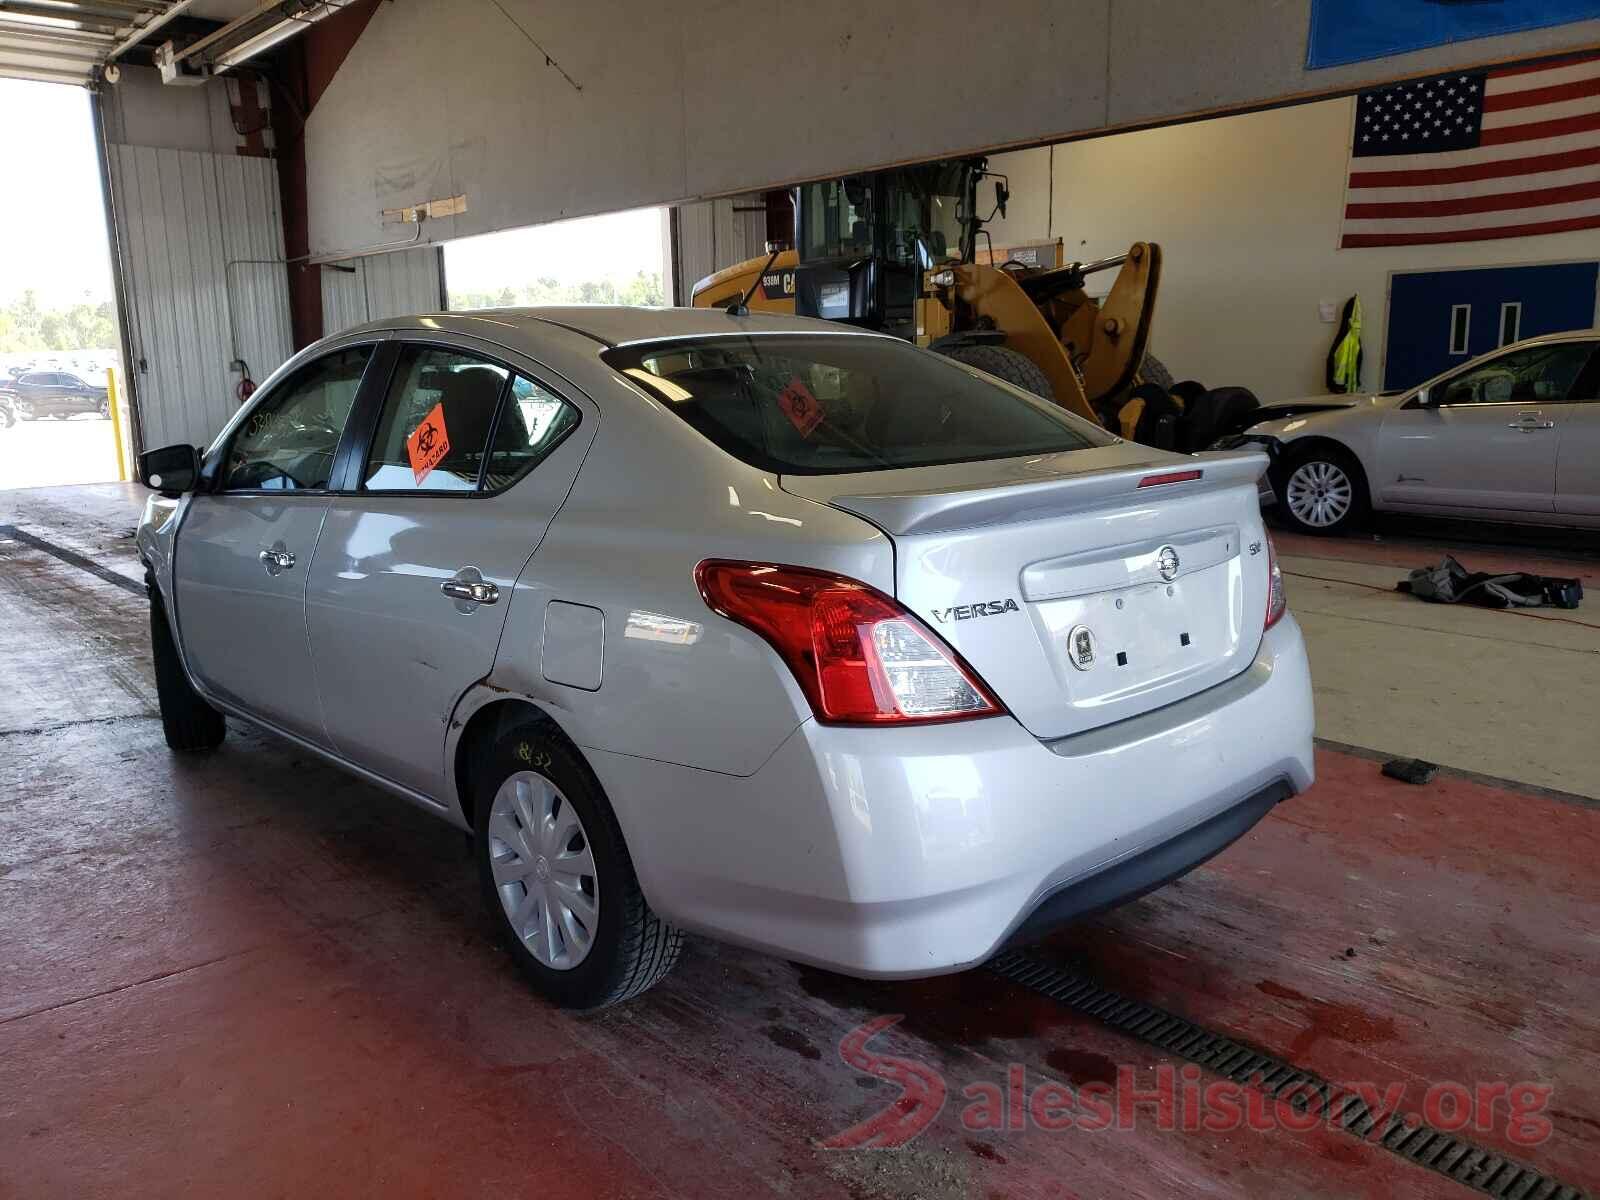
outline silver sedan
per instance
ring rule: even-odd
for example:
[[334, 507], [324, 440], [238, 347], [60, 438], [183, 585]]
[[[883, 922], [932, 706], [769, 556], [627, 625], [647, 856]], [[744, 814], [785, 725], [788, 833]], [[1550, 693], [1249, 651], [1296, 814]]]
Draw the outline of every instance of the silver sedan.
[[175, 750], [217, 748], [229, 716], [267, 727], [473, 835], [484, 896], [518, 962], [547, 996], [588, 1008], [634, 996], [666, 973], [687, 929], [859, 976], [922, 976], [979, 964], [1006, 942], [1153, 889], [1215, 853], [1312, 780], [1312, 707], [1306, 658], [1255, 499], [1266, 457], [1254, 450], [1181, 457], [1125, 442], [1051, 404], [921, 348], [835, 324], [702, 311], [589, 308], [446, 314], [379, 322], [312, 346], [280, 370], [203, 453], [182, 445], [146, 453], [140, 476], [155, 490], [137, 538], [150, 578], [152, 635], [164, 730]]
[[1262, 407], [1247, 432], [1218, 443], [1223, 449], [1262, 444], [1274, 455], [1265, 501], [1276, 502], [1284, 522], [1301, 532], [1336, 535], [1357, 526], [1373, 510], [1556, 525], [1600, 527], [1600, 329], [1538, 337], [1514, 343], [1444, 373], [1415, 388], [1379, 394], [1319, 397]]

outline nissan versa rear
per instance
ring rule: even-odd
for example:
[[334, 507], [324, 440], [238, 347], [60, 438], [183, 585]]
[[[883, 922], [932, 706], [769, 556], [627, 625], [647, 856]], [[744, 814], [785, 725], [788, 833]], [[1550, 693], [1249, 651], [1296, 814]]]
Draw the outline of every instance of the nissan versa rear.
[[907, 978], [963, 969], [1060, 923], [1140, 895], [1208, 859], [1312, 780], [1312, 701], [1305, 653], [1257, 507], [1258, 453], [1171, 454], [1128, 443], [994, 378], [895, 339], [816, 322], [696, 311], [591, 308], [437, 316], [381, 322], [311, 347], [280, 371], [203, 454], [181, 446], [147, 454], [143, 473], [155, 489], [138, 541], [150, 571], [153, 638], [168, 742], [184, 750], [218, 745], [227, 713], [279, 732], [473, 833], [485, 901], [523, 968], [558, 1003], [587, 1008], [626, 999], [664, 975], [688, 930], [858, 976]]

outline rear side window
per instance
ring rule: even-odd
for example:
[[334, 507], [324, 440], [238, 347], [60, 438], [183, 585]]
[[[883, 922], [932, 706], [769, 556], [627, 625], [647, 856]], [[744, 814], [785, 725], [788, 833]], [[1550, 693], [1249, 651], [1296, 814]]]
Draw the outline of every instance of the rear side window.
[[484, 490], [498, 491], [514, 482], [550, 453], [578, 422], [579, 414], [575, 407], [536, 382], [514, 375], [508, 397], [501, 412], [484, 477]]
[[541, 385], [498, 364], [457, 351], [424, 345], [408, 345], [402, 350], [381, 415], [364, 476], [365, 490], [389, 492], [494, 492], [508, 487], [533, 468], [579, 423], [578, 409]]
[[383, 409], [364, 478], [367, 491], [474, 491], [478, 482], [501, 394], [510, 373], [507, 369], [455, 351], [419, 345], [407, 345], [401, 353]]
[[819, 474], [879, 470], [1073, 451], [1111, 443], [1116, 439], [1090, 423], [1008, 385], [892, 339], [846, 335], [757, 334], [619, 347], [603, 355], [608, 364], [630, 377], [721, 448], [753, 466], [781, 474]]

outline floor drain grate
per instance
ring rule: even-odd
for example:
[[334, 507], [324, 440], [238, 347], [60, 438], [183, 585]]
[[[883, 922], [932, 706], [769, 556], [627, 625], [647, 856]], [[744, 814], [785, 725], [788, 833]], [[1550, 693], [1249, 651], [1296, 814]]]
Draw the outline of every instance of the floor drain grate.
[[1287, 1103], [1303, 1109], [1314, 1095], [1344, 1133], [1381, 1146], [1402, 1158], [1500, 1200], [1589, 1200], [1588, 1194], [1515, 1161], [1424, 1124], [1415, 1114], [1398, 1112], [1384, 1117], [1381, 1132], [1363, 1100], [1320, 1076], [1242, 1042], [1209, 1031], [1184, 1018], [1144, 1002], [1126, 998], [1082, 976], [1010, 950], [986, 964], [995, 974], [1093, 1017], [1115, 1029], [1240, 1084], [1251, 1084], [1273, 1098], [1287, 1097]]

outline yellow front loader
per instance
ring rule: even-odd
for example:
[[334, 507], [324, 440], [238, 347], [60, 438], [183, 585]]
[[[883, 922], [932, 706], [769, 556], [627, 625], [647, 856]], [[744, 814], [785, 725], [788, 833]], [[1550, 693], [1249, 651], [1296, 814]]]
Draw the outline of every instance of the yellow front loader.
[[[805, 184], [794, 190], [795, 244], [718, 272], [694, 285], [694, 306], [747, 305], [749, 309], [832, 319], [893, 334], [985, 370], [1130, 436], [1143, 405], [1127, 399], [1144, 368], [1160, 277], [1160, 247], [1138, 242], [1126, 254], [1092, 263], [1055, 264], [1060, 244], [1015, 255], [995, 251], [983, 226], [998, 212], [1003, 216], [1009, 193], [1002, 177], [988, 175], [984, 159], [964, 159]], [[1089, 274], [1120, 267], [1109, 293], [1098, 302], [1085, 291]], [[978, 182], [987, 176], [996, 179], [993, 208], [987, 218], [977, 215]]]

